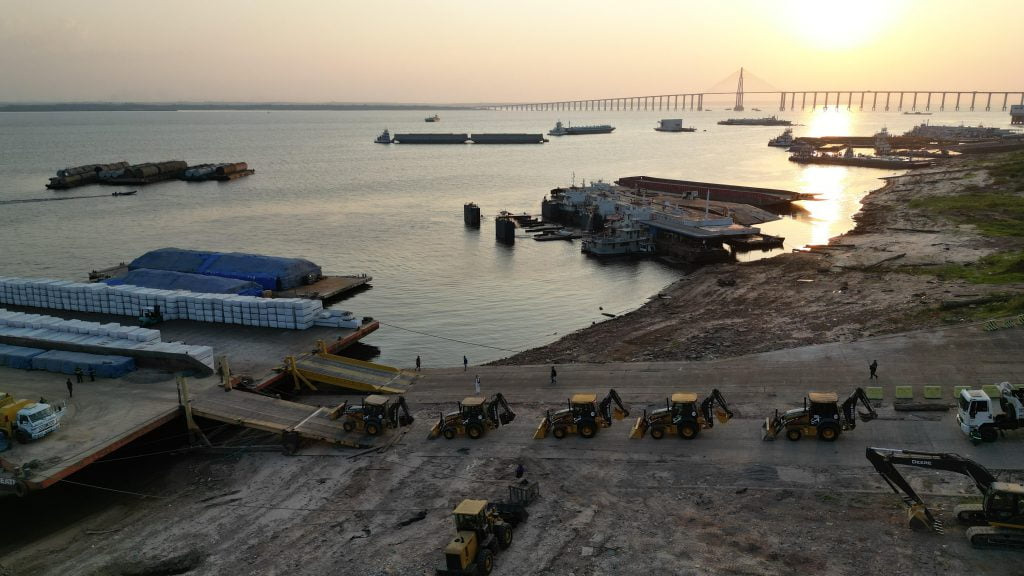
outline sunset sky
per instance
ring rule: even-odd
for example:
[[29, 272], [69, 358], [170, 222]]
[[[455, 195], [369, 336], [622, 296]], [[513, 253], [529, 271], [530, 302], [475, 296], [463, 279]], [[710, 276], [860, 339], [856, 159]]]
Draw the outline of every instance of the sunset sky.
[[0, 0], [0, 102], [127, 101], [230, 101], [447, 103], [522, 102], [722, 90], [724, 80], [742, 66], [769, 85], [748, 83], [748, 89], [809, 90], [1024, 90], [1024, 59], [1020, 38], [1024, 0], [751, 1], [617, 0], [450, 0], [446, 1], [384, 0], [249, 1]]

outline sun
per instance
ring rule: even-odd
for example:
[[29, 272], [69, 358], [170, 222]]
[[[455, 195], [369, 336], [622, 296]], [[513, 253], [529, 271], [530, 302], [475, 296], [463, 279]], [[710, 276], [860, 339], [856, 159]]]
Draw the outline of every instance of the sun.
[[802, 38], [813, 49], [835, 51], [851, 50], [866, 46], [885, 31], [902, 10], [902, 2], [895, 0], [884, 2], [863, 0], [854, 4], [838, 4], [814, 2], [803, 0], [791, 0], [787, 5], [786, 19], [792, 27], [795, 35]]

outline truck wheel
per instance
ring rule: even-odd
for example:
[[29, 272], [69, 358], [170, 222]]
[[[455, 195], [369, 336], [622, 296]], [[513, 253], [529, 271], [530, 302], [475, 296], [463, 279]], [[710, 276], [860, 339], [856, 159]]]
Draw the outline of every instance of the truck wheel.
[[984, 442], [995, 442], [998, 437], [998, 431], [994, 426], [990, 425], [985, 425], [980, 427], [979, 432], [981, 437]]
[[651, 429], [651, 437], [654, 439], [659, 440], [663, 438], [665, 434], [665, 429], [659, 426]]
[[373, 421], [365, 423], [365, 429], [366, 433], [372, 436], [380, 435], [381, 431], [381, 428], [379, 424]]
[[593, 438], [596, 434], [596, 426], [592, 423], [584, 423], [579, 425], [579, 434], [584, 438]]
[[699, 428], [697, 424], [693, 422], [684, 422], [678, 425], [678, 433], [681, 438], [688, 440], [696, 438], [699, 433]]
[[29, 490], [27, 484], [23, 481], [19, 480], [15, 482], [14, 488], [14, 492], [15, 496], [20, 498], [24, 497], [28, 494]]
[[455, 429], [450, 427], [446, 427], [442, 433], [444, 437], [449, 440], [454, 439], [456, 435]]
[[557, 439], [561, 439], [565, 437], [567, 433], [564, 427], [559, 426], [554, 428], [553, 432], [553, 436]]
[[351, 432], [355, 429], [355, 425], [353, 422], [349, 421], [344, 421], [342, 425], [344, 431], [347, 432]]
[[14, 433], [17, 441], [22, 444], [27, 444], [31, 440], [31, 436], [24, 430], [18, 427]]
[[509, 548], [513, 539], [513, 531], [511, 526], [500, 524], [495, 527], [495, 533], [497, 537], [499, 548], [503, 550]]
[[818, 436], [821, 441], [832, 442], [836, 440], [840, 434], [839, 427], [833, 423], [828, 423], [820, 426], [818, 430]]
[[488, 548], [482, 548], [477, 556], [477, 571], [480, 576], [486, 576], [490, 574], [493, 568], [493, 552]]
[[483, 436], [484, 432], [483, 428], [480, 424], [476, 423], [471, 423], [466, 427], [466, 431], [467, 435], [470, 439], [479, 439]]
[[791, 441], [799, 441], [803, 435], [800, 430], [796, 428], [791, 428], [786, 431], [786, 437]]

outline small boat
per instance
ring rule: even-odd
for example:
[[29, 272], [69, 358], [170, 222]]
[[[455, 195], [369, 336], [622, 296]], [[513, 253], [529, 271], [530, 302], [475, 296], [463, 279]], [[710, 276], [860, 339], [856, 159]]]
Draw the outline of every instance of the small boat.
[[392, 144], [392, 138], [390, 134], [388, 129], [385, 129], [374, 141], [375, 143], [382, 144]]
[[440, 121], [440, 117], [436, 114], [435, 115], [426, 117], [424, 122], [438, 122]]
[[793, 130], [790, 128], [786, 128], [782, 134], [769, 140], [768, 146], [789, 148], [794, 145], [795, 139], [793, 136]]
[[112, 196], [129, 196], [137, 194], [137, 190], [132, 190], [130, 191], [116, 191], [112, 193]]

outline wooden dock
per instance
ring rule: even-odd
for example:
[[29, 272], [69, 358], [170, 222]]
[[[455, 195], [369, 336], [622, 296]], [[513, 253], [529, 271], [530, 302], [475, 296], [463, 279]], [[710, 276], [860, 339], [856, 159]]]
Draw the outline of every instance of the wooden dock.
[[274, 292], [273, 296], [283, 298], [297, 298], [316, 299], [326, 302], [334, 300], [350, 292], [369, 285], [372, 280], [371, 276], [363, 274], [350, 276], [325, 276], [315, 283], [288, 290]]

